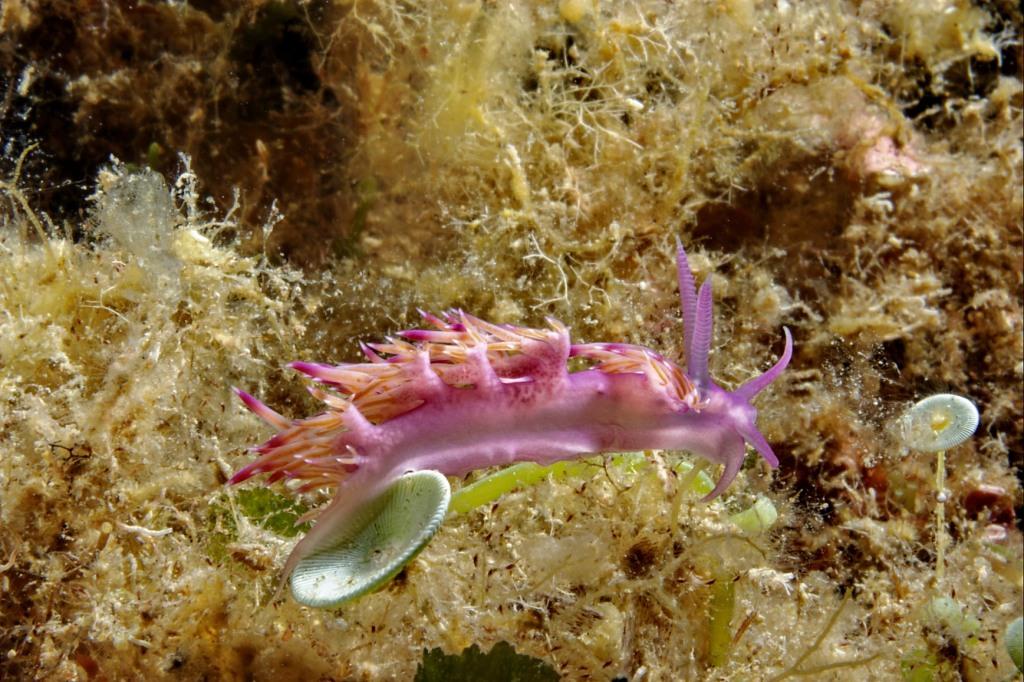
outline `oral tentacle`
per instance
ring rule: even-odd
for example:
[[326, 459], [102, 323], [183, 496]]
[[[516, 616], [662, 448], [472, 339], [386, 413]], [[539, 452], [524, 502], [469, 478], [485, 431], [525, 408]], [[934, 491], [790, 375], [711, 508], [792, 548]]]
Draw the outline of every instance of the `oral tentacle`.
[[770, 445], [753, 423], [743, 426], [737, 426], [737, 431], [741, 437], [755, 449], [768, 463], [772, 468], [776, 468], [779, 462]]
[[764, 373], [745, 383], [735, 390], [734, 394], [748, 401], [778, 378], [788, 365], [792, 357], [793, 349], [792, 336], [788, 328], [784, 326], [785, 344], [783, 353], [774, 366]]
[[721, 477], [711, 492], [702, 499], [702, 502], [709, 502], [723, 493], [734, 480], [741, 468], [745, 457], [745, 447], [741, 439], [736, 439], [739, 441], [733, 445], [725, 455], [725, 467]]

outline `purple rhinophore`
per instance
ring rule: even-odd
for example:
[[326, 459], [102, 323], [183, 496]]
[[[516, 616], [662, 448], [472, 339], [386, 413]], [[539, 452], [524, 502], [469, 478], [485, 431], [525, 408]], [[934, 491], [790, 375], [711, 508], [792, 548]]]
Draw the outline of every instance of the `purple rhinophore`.
[[[429, 469], [457, 477], [476, 469], [526, 460], [544, 464], [597, 453], [658, 449], [687, 450], [725, 467], [708, 500], [720, 495], [740, 471], [748, 442], [774, 468], [779, 462], [756, 425], [756, 410], [749, 401], [779, 376], [792, 357], [792, 337], [786, 328], [784, 354], [771, 369], [730, 392], [713, 383], [707, 368], [712, 334], [712, 295], [710, 278], [697, 291], [684, 249], [678, 245], [677, 264], [686, 360], [686, 370], [648, 348], [622, 343], [572, 344], [566, 327], [550, 318], [548, 330], [489, 323], [457, 310], [440, 317], [421, 312], [432, 330], [407, 330], [383, 343], [361, 344], [369, 363], [330, 365], [295, 361], [290, 366], [314, 380], [310, 391], [328, 405], [328, 411], [307, 419], [289, 420], [246, 393], [237, 391], [244, 404], [279, 432], [254, 450], [260, 457], [233, 475], [231, 484], [265, 473], [271, 480], [298, 479], [302, 489], [337, 486], [335, 496], [306, 537], [295, 548], [285, 567], [286, 576], [298, 561], [351, 512], [407, 472]], [[590, 360], [590, 368], [570, 373], [566, 363], [571, 356]]]

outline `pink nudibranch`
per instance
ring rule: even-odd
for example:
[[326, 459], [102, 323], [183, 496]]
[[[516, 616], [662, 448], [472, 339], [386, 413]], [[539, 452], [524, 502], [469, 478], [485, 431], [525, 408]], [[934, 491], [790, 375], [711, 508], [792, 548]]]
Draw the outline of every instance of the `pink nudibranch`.
[[[375, 497], [406, 472], [431, 469], [455, 477], [485, 467], [528, 461], [546, 464], [591, 454], [652, 449], [687, 450], [725, 467], [708, 500], [724, 492], [740, 470], [748, 442], [774, 469], [779, 462], [755, 422], [757, 413], [750, 400], [779, 376], [792, 358], [792, 337], [784, 327], [785, 349], [773, 368], [730, 392], [713, 383], [707, 368], [712, 332], [712, 294], [710, 277], [697, 289], [684, 249], [678, 245], [677, 267], [684, 333], [685, 370], [651, 349], [623, 343], [571, 344], [568, 329], [551, 318], [548, 330], [489, 323], [457, 310], [439, 317], [421, 313], [433, 329], [404, 331], [385, 343], [362, 345], [369, 362], [334, 366], [299, 361], [289, 366], [314, 379], [309, 391], [328, 405], [326, 413], [291, 421], [243, 391], [235, 390], [247, 407], [279, 432], [254, 450], [260, 457], [233, 475], [232, 484], [266, 473], [270, 481], [293, 479], [303, 482], [299, 489], [336, 486], [336, 495], [286, 562], [284, 575], [356, 508]], [[566, 361], [573, 356], [590, 360], [591, 368], [570, 373]]]

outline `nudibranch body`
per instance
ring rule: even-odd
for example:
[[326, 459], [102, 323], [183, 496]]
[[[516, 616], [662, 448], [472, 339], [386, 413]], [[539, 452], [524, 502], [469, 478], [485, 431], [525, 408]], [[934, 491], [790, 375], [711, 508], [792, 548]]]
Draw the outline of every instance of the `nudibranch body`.
[[[310, 391], [327, 404], [327, 412], [307, 419], [289, 420], [248, 394], [236, 391], [247, 406], [279, 432], [254, 450], [260, 457], [234, 475], [230, 483], [238, 483], [258, 474], [301, 481], [301, 489], [336, 486], [335, 497], [288, 559], [285, 574], [352, 512], [378, 495], [405, 473], [430, 469], [455, 477], [476, 469], [522, 461], [548, 463], [598, 453], [652, 449], [688, 450], [724, 467], [724, 472], [707, 500], [721, 494], [739, 472], [749, 442], [773, 468], [779, 462], [755, 424], [756, 410], [749, 401], [782, 373], [792, 356], [792, 338], [786, 328], [784, 353], [770, 370], [730, 392], [713, 383], [707, 369], [712, 330], [712, 300], [710, 278], [697, 290], [683, 247], [676, 254], [684, 330], [685, 370], [651, 349], [623, 343], [572, 344], [567, 328], [550, 318], [548, 330], [489, 323], [457, 310], [440, 317], [422, 313], [432, 329], [407, 329], [385, 343], [362, 345], [368, 362], [333, 366], [296, 361], [290, 366], [314, 379]], [[567, 362], [574, 357], [589, 360], [591, 367], [570, 373]]]

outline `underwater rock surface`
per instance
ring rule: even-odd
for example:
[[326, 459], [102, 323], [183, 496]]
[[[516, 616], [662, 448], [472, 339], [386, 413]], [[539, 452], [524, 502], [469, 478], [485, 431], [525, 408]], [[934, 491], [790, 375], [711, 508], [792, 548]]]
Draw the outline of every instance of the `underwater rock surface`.
[[[343, 3], [157, 4], [5, 3], [0, 18], [5, 95], [0, 111], [0, 581], [0, 679], [238, 678], [411, 679], [425, 658], [492, 651], [529, 658], [566, 679], [946, 679], [1007, 679], [1016, 671], [1002, 638], [1022, 603], [1021, 468], [1024, 463], [1024, 293], [1021, 14], [1013, 4], [915, 3], [597, 2], [419, 3], [357, 0]], [[331, 495], [224, 486], [267, 430], [235, 401], [230, 385], [246, 386], [292, 419], [313, 414], [315, 402], [284, 364], [298, 357], [351, 363], [367, 342], [409, 327], [422, 310], [466, 309], [497, 322], [541, 326], [547, 314], [564, 321], [576, 338], [644, 344], [682, 362], [683, 337], [670, 258], [680, 237], [699, 279], [712, 278], [717, 306], [711, 374], [733, 388], [770, 366], [780, 326], [792, 328], [797, 350], [786, 374], [757, 400], [758, 424], [780, 459], [777, 471], [753, 461], [723, 498], [702, 505], [701, 472], [686, 453], [658, 452], [585, 460], [446, 520], [429, 546], [383, 589], [333, 611], [310, 610], [288, 599], [272, 601], [279, 567], [302, 532], [291, 525]], [[936, 393], [963, 394], [978, 407], [981, 423], [973, 438], [945, 452], [944, 502], [935, 489], [936, 459], [901, 442], [899, 417], [916, 401]], [[943, 575], [936, 574], [937, 538], [943, 538]]]

